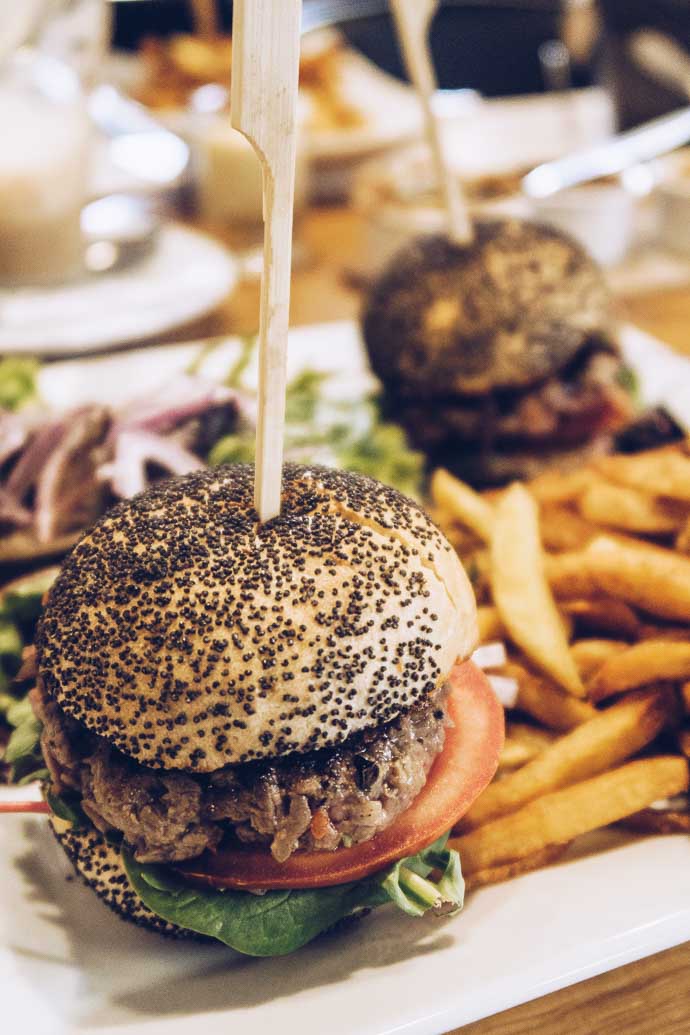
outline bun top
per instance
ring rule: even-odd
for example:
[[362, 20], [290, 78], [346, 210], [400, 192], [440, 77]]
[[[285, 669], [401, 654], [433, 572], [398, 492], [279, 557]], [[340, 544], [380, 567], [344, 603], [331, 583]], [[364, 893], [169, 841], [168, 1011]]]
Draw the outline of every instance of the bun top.
[[53, 587], [37, 635], [39, 676], [63, 710], [141, 765], [209, 772], [229, 764], [334, 745], [358, 730], [385, 722], [435, 689], [449, 673], [456, 658], [469, 656], [477, 640], [475, 603], [465, 572], [449, 543], [413, 501], [369, 478], [319, 467], [285, 466], [282, 516], [260, 526], [253, 504], [253, 466], [239, 465], [208, 470], [165, 483], [117, 506], [84, 536], [67, 559]]
[[484, 395], [493, 390], [526, 387], [557, 373], [571, 360], [591, 335], [604, 331], [610, 321], [608, 292], [601, 269], [573, 239], [550, 227], [515, 219], [477, 223], [474, 242], [466, 248], [439, 236], [419, 238], [399, 251], [372, 290], [364, 316], [364, 334], [373, 368], [389, 390], [418, 399], [462, 395]]

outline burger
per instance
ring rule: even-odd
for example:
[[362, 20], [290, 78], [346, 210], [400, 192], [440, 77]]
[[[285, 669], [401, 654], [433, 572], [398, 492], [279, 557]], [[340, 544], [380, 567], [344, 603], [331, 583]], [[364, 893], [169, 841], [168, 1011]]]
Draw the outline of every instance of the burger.
[[371, 363], [384, 387], [387, 410], [404, 426], [414, 444], [439, 463], [478, 485], [498, 484], [517, 477], [532, 477], [546, 466], [574, 467], [590, 454], [610, 451], [616, 432], [627, 424], [634, 412], [632, 375], [623, 363], [611, 327], [610, 299], [602, 272], [577, 242], [558, 230], [527, 221], [514, 219], [478, 222], [472, 244], [463, 247], [441, 236], [420, 237], [402, 250], [373, 286], [364, 311], [363, 331]]
[[45, 791], [55, 835], [85, 882], [121, 917], [170, 936], [215, 938], [244, 953], [261, 956], [288, 953], [347, 918], [392, 901], [409, 915], [456, 910], [463, 902], [458, 856], [445, 845], [448, 832], [495, 773], [503, 737], [502, 710], [483, 675], [469, 660], [477, 639], [475, 603], [463, 568], [449, 544], [417, 504], [370, 478], [314, 466], [285, 466], [281, 516], [261, 525], [253, 506], [253, 467], [240, 465], [207, 470], [160, 484], [112, 509], [73, 549], [50, 591], [36, 634], [35, 653], [25, 668], [47, 771]]

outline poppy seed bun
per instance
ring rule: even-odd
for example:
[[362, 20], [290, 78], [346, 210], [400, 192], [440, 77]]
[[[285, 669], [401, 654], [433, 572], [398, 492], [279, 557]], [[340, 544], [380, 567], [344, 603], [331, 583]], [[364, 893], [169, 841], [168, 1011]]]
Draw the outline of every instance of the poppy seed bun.
[[609, 321], [609, 295], [602, 272], [579, 244], [555, 228], [513, 219], [477, 223], [475, 241], [469, 246], [460, 246], [441, 236], [421, 237], [399, 251], [372, 289], [364, 316], [364, 335], [373, 368], [390, 393], [417, 399], [485, 394], [495, 390], [525, 388], [558, 372], [571, 360], [593, 332], [601, 332]]
[[203, 936], [162, 919], [147, 908], [132, 887], [127, 876], [119, 849], [108, 843], [103, 835], [93, 828], [75, 828], [51, 815], [50, 822], [52, 831], [80, 877], [94, 891], [104, 904], [120, 917], [146, 929], [167, 937], [179, 939], [206, 940]]
[[477, 640], [476, 611], [471, 587], [454, 550], [416, 503], [370, 478], [318, 467], [285, 466], [282, 515], [261, 527], [253, 505], [253, 466], [238, 465], [207, 470], [161, 484], [111, 510], [75, 547], [54, 584], [37, 633], [37, 661], [46, 690], [68, 714], [140, 764], [156, 768], [210, 772], [233, 763], [325, 747], [343, 741], [355, 731], [388, 721], [438, 687], [457, 659], [469, 656]]

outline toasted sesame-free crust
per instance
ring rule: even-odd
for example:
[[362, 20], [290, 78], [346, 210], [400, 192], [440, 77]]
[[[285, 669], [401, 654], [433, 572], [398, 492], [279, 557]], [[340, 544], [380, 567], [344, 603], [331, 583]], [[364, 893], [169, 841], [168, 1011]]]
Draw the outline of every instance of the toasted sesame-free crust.
[[370, 293], [363, 319], [364, 336], [373, 368], [389, 391], [415, 399], [446, 398], [456, 395], [483, 395], [495, 390], [525, 388], [556, 373], [573, 358], [592, 333], [605, 331], [610, 319], [608, 290], [601, 270], [578, 243], [555, 228], [513, 219], [478, 222], [473, 244], [462, 247], [441, 236], [420, 237], [397, 253]]
[[285, 466], [282, 516], [261, 527], [253, 507], [253, 467], [237, 465], [200, 472], [162, 484], [114, 508], [73, 550], [54, 585], [37, 634], [39, 675], [63, 710], [142, 765], [207, 772], [260, 757], [273, 757], [339, 743], [357, 730], [383, 723], [437, 688], [457, 660], [469, 656], [477, 639], [474, 598], [464, 570], [449, 544], [415, 502], [369, 478], [319, 467]]

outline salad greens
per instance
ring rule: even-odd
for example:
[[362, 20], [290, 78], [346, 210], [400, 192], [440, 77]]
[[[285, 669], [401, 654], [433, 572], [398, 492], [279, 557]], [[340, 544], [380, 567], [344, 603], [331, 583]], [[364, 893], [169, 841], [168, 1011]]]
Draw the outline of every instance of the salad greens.
[[[251, 956], [276, 956], [293, 952], [341, 920], [366, 910], [392, 903], [411, 916], [420, 916], [429, 911], [458, 912], [463, 906], [464, 886], [457, 852], [445, 848], [448, 834], [415, 856], [397, 863], [382, 873], [358, 882], [322, 888], [266, 892], [262, 894], [191, 886], [168, 868], [137, 863], [127, 850], [123, 850], [123, 862], [131, 885], [145, 905], [159, 917], [184, 928], [220, 941], [238, 951]], [[437, 883], [430, 877], [436, 868], [443, 872]]]
[[[346, 400], [330, 398], [328, 390], [332, 375], [306, 367], [289, 382], [287, 389], [285, 439], [285, 458], [296, 461], [325, 463], [371, 476], [412, 496], [419, 496], [423, 473], [424, 455], [409, 448], [404, 431], [397, 425], [383, 421], [378, 403], [374, 397]], [[254, 429], [243, 428], [220, 439], [213, 447], [207, 459], [211, 465], [240, 462], [252, 462], [254, 458]], [[239, 356], [224, 383], [239, 392], [249, 392], [246, 377], [256, 360], [256, 344], [254, 339], [245, 339]], [[196, 372], [200, 361], [198, 356], [193, 366]]]
[[14, 411], [36, 396], [36, 377], [39, 366], [38, 361], [34, 358], [6, 357], [0, 360], [0, 407]]
[[22, 785], [47, 775], [39, 747], [40, 724], [34, 716], [23, 686], [11, 683], [20, 668], [24, 645], [32, 643], [36, 620], [40, 614], [42, 597], [55, 577], [56, 569], [49, 569], [26, 577], [16, 582], [5, 593], [0, 604], [0, 723], [10, 727], [11, 732], [0, 761], [10, 767], [10, 781]]
[[3, 761], [11, 767], [11, 783], [21, 785], [42, 779], [48, 776], [40, 749], [41, 724], [34, 714], [28, 696], [18, 700], [12, 699], [5, 712], [6, 721], [13, 728], [3, 755]]

